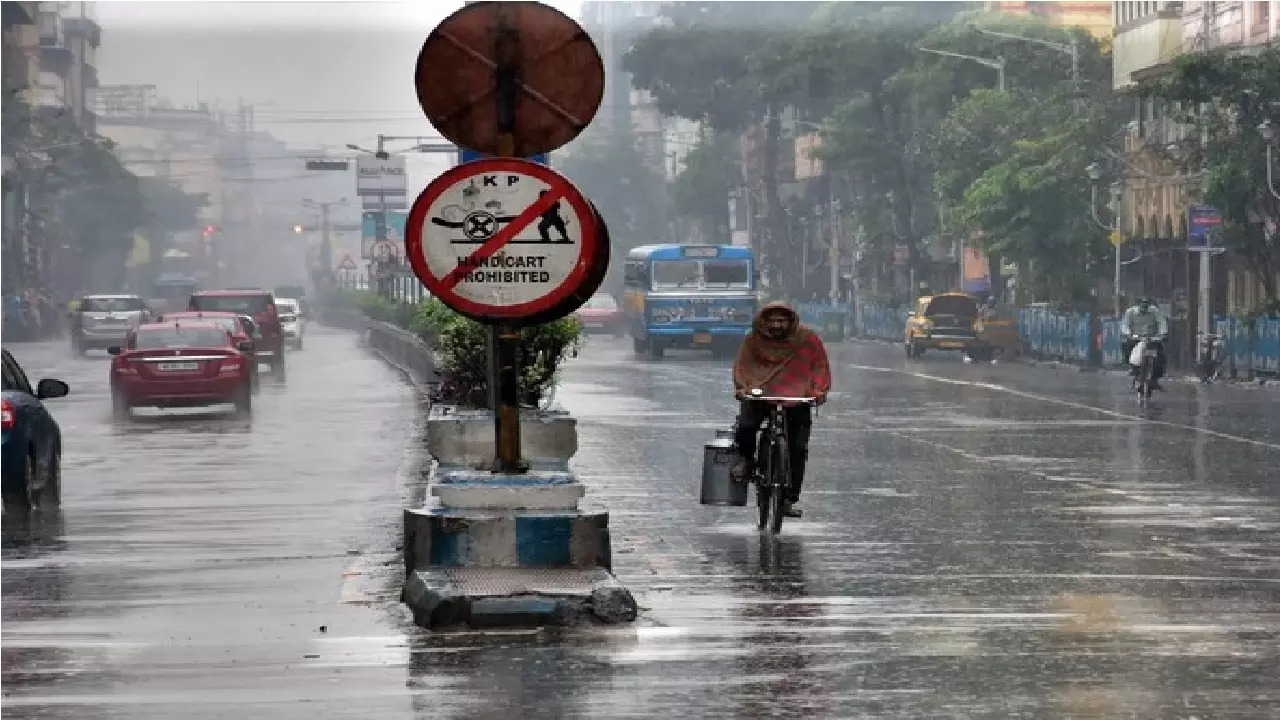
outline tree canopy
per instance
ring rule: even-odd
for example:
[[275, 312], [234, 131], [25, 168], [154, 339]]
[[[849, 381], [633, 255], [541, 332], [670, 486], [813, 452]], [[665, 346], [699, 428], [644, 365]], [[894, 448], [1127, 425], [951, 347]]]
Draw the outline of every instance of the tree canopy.
[[1270, 305], [1280, 305], [1275, 278], [1280, 269], [1280, 202], [1267, 188], [1266, 146], [1258, 127], [1265, 121], [1280, 129], [1280, 48], [1270, 47], [1252, 55], [1226, 50], [1182, 55], [1175, 59], [1172, 73], [1144, 85], [1142, 92], [1166, 102], [1173, 110], [1173, 117], [1195, 129], [1173, 145], [1179, 150], [1171, 157], [1186, 174], [1202, 173], [1203, 179], [1198, 198], [1223, 214], [1222, 243], [1242, 259], [1263, 287]]

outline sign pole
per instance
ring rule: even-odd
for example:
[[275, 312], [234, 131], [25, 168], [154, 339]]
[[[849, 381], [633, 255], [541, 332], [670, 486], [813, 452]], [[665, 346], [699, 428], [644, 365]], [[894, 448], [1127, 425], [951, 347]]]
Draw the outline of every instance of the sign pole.
[[[514, 473], [522, 472], [519, 406], [519, 330], [512, 322], [505, 321], [491, 326], [494, 365], [491, 369], [490, 380], [494, 388], [495, 412], [496, 468], [497, 472]], [[511, 23], [507, 7], [500, 3], [497, 7], [497, 24], [495, 42], [496, 113], [498, 122], [497, 153], [498, 157], [515, 157], [515, 110], [519, 77], [519, 32]]]

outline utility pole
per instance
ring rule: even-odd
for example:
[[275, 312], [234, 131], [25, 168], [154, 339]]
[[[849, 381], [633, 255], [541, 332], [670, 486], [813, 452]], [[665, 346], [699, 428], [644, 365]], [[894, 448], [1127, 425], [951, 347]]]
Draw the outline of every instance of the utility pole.
[[304, 197], [303, 206], [319, 209], [321, 216], [321, 228], [322, 244], [320, 250], [320, 262], [323, 276], [326, 282], [331, 282], [333, 271], [331, 235], [330, 207], [345, 205], [348, 199], [343, 198], [333, 201], [318, 202]]

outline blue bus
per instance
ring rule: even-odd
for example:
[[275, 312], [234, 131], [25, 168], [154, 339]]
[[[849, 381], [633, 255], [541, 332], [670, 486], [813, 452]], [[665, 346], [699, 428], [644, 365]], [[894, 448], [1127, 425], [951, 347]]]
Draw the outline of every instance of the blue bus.
[[758, 306], [756, 258], [750, 248], [730, 245], [689, 245], [663, 244], [636, 247], [627, 254], [624, 272], [623, 305], [628, 327], [636, 352], [658, 360], [667, 348], [694, 348], [710, 350], [717, 357], [731, 357], [749, 330]]

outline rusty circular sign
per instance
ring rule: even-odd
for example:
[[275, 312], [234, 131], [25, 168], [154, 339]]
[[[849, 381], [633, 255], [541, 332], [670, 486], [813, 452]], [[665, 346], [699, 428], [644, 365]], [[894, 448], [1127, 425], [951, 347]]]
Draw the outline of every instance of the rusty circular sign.
[[443, 136], [457, 145], [488, 155], [500, 156], [498, 140], [504, 126], [498, 103], [504, 87], [510, 87], [511, 113], [508, 129], [514, 141], [513, 155], [525, 158], [557, 149], [574, 139], [588, 125], [601, 105], [604, 89], [604, 65], [595, 44], [577, 22], [550, 6], [530, 1], [508, 2], [485, 1], [469, 4], [440, 23], [428, 37], [418, 57], [415, 82], [419, 102], [428, 119]]

